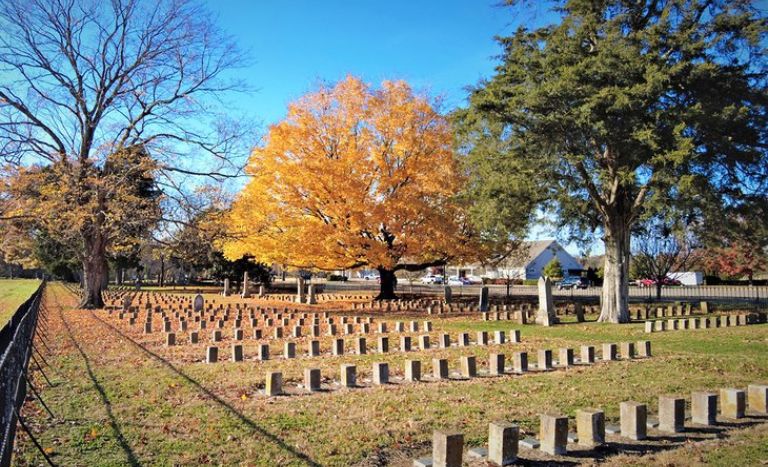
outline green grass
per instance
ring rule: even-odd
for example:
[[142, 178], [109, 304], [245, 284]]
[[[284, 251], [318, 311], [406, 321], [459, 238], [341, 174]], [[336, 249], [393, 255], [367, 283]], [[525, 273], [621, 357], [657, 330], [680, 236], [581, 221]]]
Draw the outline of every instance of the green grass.
[[[206, 364], [196, 363], [137, 334], [130, 337], [161, 357], [170, 359], [171, 367], [118, 335], [90, 312], [56, 308], [56, 304], [71, 305], [72, 299], [56, 283], [48, 289], [48, 327], [52, 388], [39, 378], [35, 381], [58, 420], [50, 422], [37, 402], [28, 403], [23, 410], [38, 439], [59, 465], [305, 465], [310, 461], [323, 465], [410, 465], [410, 459], [427, 455], [433, 429], [459, 429], [470, 447], [486, 443], [488, 421], [499, 419], [515, 421], [526, 434], [537, 434], [539, 412], [558, 411], [573, 417], [578, 408], [597, 406], [604, 409], [608, 420], [617, 421], [619, 403], [626, 400], [645, 402], [654, 413], [658, 395], [669, 393], [689, 396], [691, 391], [732, 387], [768, 381], [768, 325], [645, 334], [641, 325], [567, 324], [550, 328], [456, 318], [442, 320], [432, 317], [434, 333], [482, 330], [522, 328], [523, 343], [418, 352], [280, 361]], [[441, 382], [393, 385], [269, 399], [257, 393], [268, 369], [280, 369], [289, 381], [299, 380], [303, 367], [320, 366], [324, 376], [337, 377], [340, 363], [356, 363], [359, 379], [369, 377], [373, 361], [389, 361], [392, 375], [401, 373], [405, 359], [421, 359], [423, 373], [431, 372], [431, 358], [448, 358], [452, 369], [457, 368], [459, 355], [476, 354], [479, 368], [485, 368], [489, 352], [500, 350], [510, 357], [513, 351], [524, 349], [535, 362], [535, 349], [560, 347], [651, 339], [654, 358], [606, 363], [540, 374]], [[621, 454], [607, 460], [612, 463], [687, 465], [689, 458], [722, 465], [735, 458], [757, 463], [767, 458], [768, 430], [761, 426], [734, 431], [731, 444], [680, 443], [678, 449], [640, 457]], [[27, 437], [20, 435], [17, 465], [38, 465], [42, 459]], [[94, 315], [114, 325], [102, 311]], [[393, 334], [389, 346], [398, 345]]]
[[0, 282], [0, 327], [4, 326], [8, 320], [22, 303], [29, 298], [39, 285], [39, 280], [21, 279], [2, 279]]

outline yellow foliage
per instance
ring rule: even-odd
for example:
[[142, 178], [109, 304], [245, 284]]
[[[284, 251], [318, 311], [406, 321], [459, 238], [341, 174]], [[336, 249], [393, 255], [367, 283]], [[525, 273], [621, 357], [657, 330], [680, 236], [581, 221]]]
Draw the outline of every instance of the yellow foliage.
[[290, 105], [286, 119], [270, 127], [266, 143], [253, 151], [247, 169], [252, 179], [233, 203], [228, 222], [234, 238], [223, 245], [224, 254], [232, 260], [248, 254], [263, 262], [324, 269], [360, 267], [398, 269], [406, 265], [424, 264], [452, 258], [466, 250], [468, 244], [462, 230], [462, 212], [453, 201], [461, 184], [452, 148], [452, 134], [447, 120], [435, 110], [426, 97], [418, 95], [403, 81], [385, 81], [379, 89], [373, 89], [357, 78], [349, 77], [332, 87], [323, 87]]
[[[44, 230], [59, 242], [84, 255], [91, 253], [82, 250], [81, 243], [100, 234], [102, 242], [110, 253], [117, 254], [129, 250], [146, 235], [148, 227], [154, 224], [159, 216], [159, 196], [146, 194], [153, 189], [153, 173], [157, 168], [155, 162], [139, 148], [130, 148], [110, 154], [102, 167], [59, 162], [48, 166], [6, 167], [0, 181], [0, 211], [4, 219], [0, 228], [0, 250], [16, 262], [29, 255], [33, 242], [32, 238], [37, 231]], [[29, 246], [22, 255], [12, 249], [15, 239], [23, 237]]]

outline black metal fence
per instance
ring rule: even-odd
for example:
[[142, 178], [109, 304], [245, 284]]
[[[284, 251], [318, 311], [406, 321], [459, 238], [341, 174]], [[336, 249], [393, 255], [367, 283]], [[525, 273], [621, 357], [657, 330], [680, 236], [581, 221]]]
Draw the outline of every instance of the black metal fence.
[[0, 330], [0, 466], [4, 467], [10, 465], [14, 442], [19, 410], [25, 399], [27, 387], [26, 374], [28, 364], [32, 355], [32, 343], [37, 325], [42, 294], [46, 283], [42, 282], [38, 289], [25, 303], [21, 305], [6, 324]]

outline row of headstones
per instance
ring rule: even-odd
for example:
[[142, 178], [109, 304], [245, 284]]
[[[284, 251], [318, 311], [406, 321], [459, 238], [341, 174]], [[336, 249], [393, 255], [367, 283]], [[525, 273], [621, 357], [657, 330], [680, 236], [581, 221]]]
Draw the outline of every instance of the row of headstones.
[[[513, 320], [520, 324], [527, 324], [535, 322], [537, 318], [537, 313], [533, 310], [527, 309], [529, 310], [523, 310], [511, 312], [506, 311], [494, 312], [481, 312], [481, 319], [484, 321], [494, 321]], [[577, 322], [584, 322], [585, 320], [584, 307], [579, 304], [575, 308]]]
[[[136, 297], [141, 301], [140, 297], [144, 296], [155, 297], [159, 296], [172, 297], [180, 297], [180, 295], [170, 294], [152, 291], [137, 291], [132, 287], [119, 287], [105, 292], [105, 298], [117, 304], [127, 295]], [[369, 300], [371, 295], [331, 294], [316, 293], [317, 301], [345, 300]], [[270, 294], [264, 285], [259, 285], [257, 296], [261, 298], [270, 297], [280, 297], [279, 299], [285, 301], [295, 301], [293, 295], [287, 294]], [[225, 285], [221, 295], [226, 296], [232, 296], [232, 291], [229, 285], [229, 281], [225, 279]], [[243, 298], [251, 298], [250, 285], [248, 289], [241, 291], [240, 296]]]
[[[553, 363], [552, 350], [542, 349], [538, 350], [536, 369], [542, 371], [551, 371], [556, 365], [563, 368], [568, 368], [578, 363], [582, 365], [593, 364], [596, 360], [594, 346], [586, 345], [581, 347], [581, 353], [580, 358], [577, 362], [574, 356], [574, 350], [570, 348], [559, 348], [559, 360]], [[614, 343], [607, 343], [602, 345], [602, 361], [608, 362], [618, 360], [619, 356], [625, 360], [651, 357], [651, 341], [640, 341], [636, 344], [632, 342], [625, 342], [618, 345]], [[489, 373], [493, 375], [506, 374], [506, 356], [502, 353], [492, 353], [489, 362]], [[528, 351], [513, 352], [513, 361], [512, 372], [520, 374], [529, 371]], [[465, 366], [465, 359], [475, 357], [462, 357], [462, 376], [469, 377], [477, 376], [473, 360], [467, 360], [466, 364], [472, 366]], [[219, 350], [217, 346], [209, 346], [206, 350], [206, 363], [216, 363], [219, 359]], [[232, 362], [243, 362], [243, 349], [241, 344], [232, 344]], [[263, 344], [258, 347], [257, 359], [264, 361], [270, 358], [269, 345]], [[320, 356], [319, 342], [311, 340], [308, 344], [308, 356]], [[340, 339], [335, 341], [332, 350], [332, 355], [344, 355], [344, 341]], [[295, 343], [290, 342], [285, 344], [284, 358], [295, 358]], [[356, 352], [359, 356], [367, 353], [366, 342], [358, 340], [356, 344]], [[389, 352], [388, 341], [384, 338], [385, 345], [380, 338], [378, 352], [381, 354]], [[401, 345], [401, 352], [412, 351], [410, 346], [405, 347]], [[621, 354], [617, 353], [620, 346]], [[428, 350], [428, 347], [420, 349]]]
[[357, 301], [364, 301], [372, 300], [373, 296], [370, 294], [361, 295], [357, 294], [353, 294], [341, 292], [335, 292], [333, 293], [326, 293], [318, 294], [317, 298], [319, 302], [352, 300]]
[[[400, 344], [399, 349], [402, 353], [418, 350], [423, 351], [433, 349], [430, 336], [425, 334], [418, 337], [418, 348], [413, 347], [413, 340], [411, 336], [400, 336]], [[472, 343], [467, 332], [458, 333], [457, 347], [467, 347], [471, 345], [484, 346], [491, 345], [488, 331], [478, 331], [476, 341]], [[508, 342], [513, 343], [521, 343], [520, 330], [510, 330], [509, 341], [504, 330], [495, 330], [493, 344], [502, 345]], [[307, 341], [307, 357], [321, 356], [320, 341], [314, 339]], [[337, 356], [345, 354], [345, 339], [336, 339], [332, 341], [330, 355]], [[354, 340], [354, 353], [360, 355], [367, 354], [367, 338], [359, 337]], [[377, 341], [377, 352], [381, 354], [390, 352], [389, 336], [378, 336]], [[449, 333], [441, 333], [438, 337], [437, 349], [450, 349], [453, 345]], [[260, 344], [257, 348], [257, 360], [266, 360], [270, 358], [270, 344]], [[289, 341], [284, 343], [284, 358], [296, 358], [296, 342]], [[176, 346], [176, 333], [166, 333], [166, 346]], [[212, 332], [211, 342], [220, 342], [222, 337], [219, 330]], [[199, 334], [193, 331], [190, 335], [190, 343], [195, 344], [199, 342]], [[242, 353], [242, 345], [237, 352], [233, 346], [233, 355]], [[235, 335], [235, 340], [242, 340], [242, 336]], [[431, 326], [424, 330], [431, 331]], [[218, 350], [214, 351], [218, 356]]]
[[365, 310], [363, 309], [392, 311], [415, 310], [424, 309], [430, 307], [439, 307], [443, 305], [442, 301], [431, 298], [415, 298], [413, 299], [374, 300], [365, 302], [355, 303], [352, 304], [352, 309], [356, 309]]
[[[620, 426], [606, 425], [604, 411], [597, 409], [582, 409], [576, 411], [576, 434], [570, 434], [568, 427], [569, 420], [567, 416], [551, 414], [540, 414], [539, 439], [529, 438], [519, 439], [519, 426], [504, 422], [493, 422], [489, 424], [488, 449], [476, 448], [469, 451], [470, 457], [483, 458], [495, 465], [511, 465], [517, 461], [519, 447], [538, 449], [549, 455], [566, 455], [568, 441], [590, 448], [606, 445], [606, 433], [618, 435], [633, 440], [647, 439], [647, 428], [651, 427], [667, 433], [685, 432], [685, 398], [672, 396], [660, 396], [658, 403], [658, 423], [649, 419], [646, 404], [631, 401], [621, 402], [620, 407]], [[724, 418], [736, 419], [745, 418], [747, 393], [749, 400], [749, 407], [755, 414], [768, 415], [768, 385], [748, 385], [747, 391], [729, 388], [720, 390], [720, 413]], [[462, 434], [456, 432], [434, 431], [432, 446], [432, 458], [415, 460], [414, 467], [460, 467], [463, 463], [464, 440]], [[718, 392], [693, 392], [691, 400], [691, 423], [699, 425], [709, 426], [717, 424]]]
[[[529, 371], [527, 352], [516, 352], [513, 357], [514, 365], [511, 372], [505, 367], [505, 354], [490, 353], [487, 376], [502, 376], [514, 374], [523, 374]], [[275, 396], [284, 394], [282, 371], [270, 371], [266, 373], [264, 395]], [[311, 393], [322, 390], [322, 377], [320, 368], [305, 368], [303, 376], [303, 388]], [[353, 364], [341, 364], [340, 369], [340, 386], [350, 388], [359, 387], [357, 379], [357, 366]], [[390, 383], [389, 363], [376, 361], [372, 366], [372, 376], [371, 381], [373, 385], [385, 385]], [[476, 356], [461, 356], [460, 361], [460, 369], [458, 376], [463, 380], [478, 377]], [[411, 382], [423, 381], [422, 372], [422, 362], [418, 360], [405, 360], [404, 381]], [[434, 358], [432, 362], [432, 380], [446, 380], [451, 378], [448, 359]], [[536, 368], [540, 371], [551, 371], [555, 369], [552, 359], [552, 351], [547, 349], [539, 350], [539, 361]], [[561, 349], [561, 361], [560, 368], [566, 368], [573, 365], [573, 349]], [[218, 358], [218, 347], [208, 347], [207, 363], [215, 363]], [[582, 364], [594, 364], [594, 347], [586, 346], [592, 350], [582, 349], [589, 357]], [[242, 349], [233, 345], [233, 361], [242, 361]], [[650, 358], [650, 343], [643, 340], [641, 348], [645, 348]], [[604, 358], [604, 362], [616, 360], [615, 351], [612, 358]]]
[[[145, 301], [141, 299], [137, 300], [132, 295], [125, 295], [119, 303], [119, 306], [108, 306], [107, 309], [120, 309], [125, 312], [134, 311], [141, 309], [158, 311], [163, 311], [167, 309], [171, 311], [177, 310], [182, 311], [191, 310], [196, 312], [209, 311], [239, 310], [242, 309], [264, 309], [260, 306], [249, 302], [219, 302], [215, 299], [206, 300], [202, 294], [198, 294], [193, 297], [183, 296], [170, 296], [163, 294], [158, 294]], [[283, 310], [289, 310], [284, 305]], [[297, 308], [292, 311], [300, 311]], [[264, 307], [276, 309], [275, 307]]]
[[[204, 310], [196, 311], [188, 310], [166, 312], [165, 310], [159, 309], [140, 311], [141, 310], [122, 311], [118, 312], [118, 318], [122, 320], [126, 314], [137, 320], [139, 313], [145, 313], [146, 317], [150, 320], [153, 313], [158, 314], [165, 320], [170, 315], [180, 319], [191, 318], [194, 316], [196, 322], [206, 317], [212, 322], [218, 319], [228, 320], [234, 312], [234, 319], [242, 320], [245, 309], [236, 308], [234, 309], [227, 307], [227, 308], [216, 310]], [[248, 315], [251, 320], [260, 318], [265, 319], [269, 318], [278, 319], [286, 318], [290, 321], [299, 318], [308, 319], [331, 318], [330, 312], [326, 311], [319, 313], [309, 313], [305, 311], [292, 309], [264, 308], [247, 308]], [[351, 318], [359, 319], [358, 315], [341, 315], [342, 319]], [[108, 314], [112, 315], [115, 310], [108, 310]], [[365, 317], [370, 320], [367, 322], [372, 322], [373, 317]]]
[[[204, 297], [200, 293], [193, 297], [166, 294], [154, 292], [122, 293], [107, 297], [108, 308], [119, 308], [126, 311], [143, 307], [147, 309], [162, 309], [163, 306], [173, 308], [192, 308], [196, 311], [207, 309], [214, 309], [212, 304], [216, 304], [216, 299], [212, 299], [207, 304]], [[269, 298], [277, 301], [298, 302], [293, 295], [270, 295]], [[314, 286], [309, 286], [309, 299], [302, 298], [301, 303], [316, 303]], [[258, 295], [261, 299], [267, 297], [264, 286], [260, 286]], [[219, 303], [218, 309], [229, 308], [234, 304], [229, 302]], [[241, 305], [245, 307], [251, 303], [234, 303], [235, 308], [239, 309]]]
[[759, 315], [744, 313], [734, 314], [704, 317], [679, 318], [675, 319], [648, 321], [645, 322], [645, 333], [659, 332], [673, 330], [696, 329], [704, 329], [722, 327], [744, 326], [750, 324], [757, 323]]
[[658, 306], [646, 305], [639, 307], [630, 307], [630, 313], [637, 320], [645, 320], [655, 318], [667, 318], [689, 316], [697, 314], [707, 314], [711, 312], [708, 302], [701, 301], [697, 310], [691, 303], [679, 304], [672, 304], [665, 307]]
[[[282, 338], [286, 328], [293, 324], [292, 331], [295, 337], [300, 337], [304, 328], [313, 336], [318, 338], [320, 334], [320, 318], [316, 316], [312, 318], [301, 317], [267, 318], [261, 320], [254, 318], [244, 321], [239, 314], [232, 321], [234, 331], [241, 330], [243, 323], [249, 323], [254, 333], [254, 338], [261, 339], [263, 333], [267, 328], [274, 329], [275, 338]], [[189, 316], [189, 320], [179, 317], [177, 330], [182, 331], [187, 331], [190, 323], [197, 323], [200, 331], [208, 328], [208, 323], [214, 328], [223, 329], [229, 318], [225, 316], [218, 319], [214, 316], [210, 316], [207, 320], [202, 316]], [[372, 317], [348, 316], [341, 316], [340, 321], [346, 334], [354, 334], [354, 325], [358, 325], [360, 333], [366, 334], [371, 332]], [[336, 318], [328, 317], [324, 319], [328, 335], [337, 335]], [[162, 313], [159, 319], [162, 323], [163, 332], [172, 332], [172, 320]], [[144, 322], [144, 333], [149, 334], [153, 332], [153, 320], [151, 315], [146, 315]], [[387, 333], [387, 322], [378, 322], [378, 332]], [[137, 314], [128, 317], [128, 325], [136, 325], [138, 318]], [[396, 322], [395, 330], [402, 333], [405, 325], [401, 322]], [[418, 332], [418, 322], [411, 322], [411, 332]], [[431, 322], [425, 321], [425, 327], [431, 328]], [[118, 319], [123, 320], [125, 315], [120, 312]]]
[[[496, 312], [515, 311], [515, 304], [492, 305], [488, 304], [487, 289], [485, 288], [485, 299], [476, 305], [468, 304], [452, 304], [433, 299], [423, 299], [380, 301], [372, 301], [368, 303], [352, 303], [352, 309], [366, 309], [392, 311], [405, 311], [425, 309], [428, 314], [441, 314], [447, 312], [466, 312], [487, 311]], [[163, 307], [157, 303], [173, 308], [177, 305], [182, 309], [186, 307], [193, 308], [197, 311], [204, 309], [204, 298], [198, 294], [195, 298], [167, 295], [154, 292], [144, 292], [135, 294], [124, 293], [112, 300], [122, 297], [122, 311], [134, 311], [140, 307], [132, 304], [137, 302], [147, 309], [154, 309], [159, 312]], [[277, 301], [295, 302], [312, 304], [316, 303], [316, 295], [312, 284], [308, 288], [308, 294], [303, 294], [304, 284], [300, 285], [302, 291], [294, 295], [272, 295], [271, 298]], [[529, 320], [534, 308], [533, 304], [524, 303], [519, 306], [520, 310], [528, 312]], [[554, 308], [559, 314], [567, 314], [571, 307], [568, 305]], [[574, 306], [577, 315], [583, 312], [580, 302]], [[218, 309], [229, 308], [230, 304], [219, 304]], [[208, 302], [207, 310], [214, 310], [213, 306]], [[594, 307], [589, 307], [588, 311], [595, 312]], [[363, 300], [370, 297], [358, 296]], [[258, 295], [263, 296], [263, 289]], [[239, 303], [235, 307], [239, 309]]]
[[[120, 310], [124, 312], [136, 312], [141, 309], [159, 311], [193, 311], [198, 312], [207, 311], [212, 312], [219, 311], [248, 309], [249, 310], [259, 310], [291, 312], [300, 312], [305, 310], [283, 306], [279, 309], [274, 306], [263, 306], [249, 302], [221, 302], [217, 304], [216, 298], [208, 301], [200, 294], [193, 297], [177, 297], [167, 298], [167, 295], [158, 294], [146, 300], [127, 294], [120, 300], [107, 301], [107, 310]], [[283, 297], [277, 296], [276, 301], [282, 301], [293, 302], [292, 295]]]

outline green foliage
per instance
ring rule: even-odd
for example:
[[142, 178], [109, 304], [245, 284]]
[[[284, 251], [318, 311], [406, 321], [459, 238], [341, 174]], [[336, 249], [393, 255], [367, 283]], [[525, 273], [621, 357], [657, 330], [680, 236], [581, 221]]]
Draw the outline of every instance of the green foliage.
[[562, 266], [557, 258], [553, 258], [550, 262], [545, 265], [542, 272], [544, 276], [552, 278], [563, 278], [563, 273]]
[[470, 220], [482, 235], [484, 240], [496, 245], [496, 250], [502, 253], [510, 239], [520, 239], [524, 237], [530, 223], [533, 219], [537, 203], [543, 200], [543, 194], [539, 192], [539, 179], [544, 171], [529, 161], [507, 156], [512, 149], [506, 140], [501, 137], [504, 127], [476, 112], [460, 110], [453, 113], [452, 120], [457, 136], [458, 152], [463, 156], [459, 159], [467, 176], [462, 196], [465, 202]]
[[[764, 41], [768, 35], [764, 15], [747, 1], [644, 1], [640, 2], [572, 0], [557, 2], [560, 23], [535, 30], [519, 29], [511, 36], [498, 39], [504, 50], [494, 76], [473, 89], [469, 107], [458, 115], [461, 141], [469, 155], [490, 160], [470, 166], [475, 170], [491, 166], [495, 179], [531, 194], [558, 219], [564, 237], [587, 239], [600, 232], [605, 243], [606, 261], [612, 262], [611, 277], [605, 277], [621, 293], [604, 296], [605, 319], [626, 321], [626, 272], [632, 226], [646, 218], [671, 212], [701, 218], [711, 206], [731, 207], [757, 189], [764, 193], [768, 180], [768, 122]], [[478, 204], [492, 204], [492, 192], [478, 190]]]
[[[737, 196], [747, 182], [738, 168], [759, 168], [767, 162], [762, 146], [766, 137], [766, 125], [763, 50], [759, 41], [766, 35], [765, 22], [746, 2], [709, 1], [706, 8], [697, 2], [593, 2], [571, 1], [563, 2], [562, 23], [533, 31], [520, 28], [514, 35], [499, 39], [504, 51], [495, 76], [472, 91], [471, 105], [458, 120], [464, 125], [463, 139], [484, 162], [472, 162], [481, 174], [493, 170], [494, 178], [511, 184], [524, 181], [528, 191], [547, 194], [562, 223], [584, 233], [600, 228], [618, 210], [625, 226], [675, 200], [689, 203], [692, 193], [719, 193], [721, 187], [729, 187], [729, 196]], [[494, 195], [491, 191], [477, 191], [479, 197]], [[701, 198], [713, 201], [714, 195]]]
[[41, 268], [58, 279], [71, 282], [76, 280], [81, 269], [81, 265], [75, 251], [49, 234], [46, 230], [40, 229], [34, 236], [32, 254], [38, 262]]
[[227, 277], [231, 281], [239, 283], [243, 278], [245, 272], [248, 272], [250, 281], [263, 283], [268, 285], [271, 281], [270, 271], [270, 267], [263, 263], [255, 262], [251, 256], [245, 256], [233, 261], [228, 261], [220, 251], [215, 251], [211, 253], [212, 259], [209, 270], [211, 277], [222, 280]]

